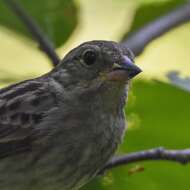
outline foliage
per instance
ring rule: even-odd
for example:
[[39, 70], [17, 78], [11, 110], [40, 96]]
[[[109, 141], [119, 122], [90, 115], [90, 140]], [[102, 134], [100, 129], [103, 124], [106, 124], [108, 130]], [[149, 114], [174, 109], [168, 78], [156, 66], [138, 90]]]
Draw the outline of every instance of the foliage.
[[[188, 141], [190, 121], [188, 119], [190, 103], [190, 93], [172, 85], [167, 78], [169, 72], [177, 71], [187, 76], [190, 75], [189, 62], [190, 58], [188, 52], [190, 41], [189, 35], [190, 29], [189, 25], [185, 25], [155, 41], [146, 50], [137, 60], [145, 72], [131, 85], [131, 92], [126, 110], [129, 128], [123, 143], [120, 147], [118, 152], [123, 153], [161, 146], [168, 148], [176, 148], [181, 149], [190, 147], [190, 142]], [[173, 8], [185, 2], [184, 0], [152, 1], [141, 0], [135, 1], [114, 0], [112, 1], [104, 0], [100, 2], [93, 0], [90, 1], [78, 0], [74, 2], [67, 0], [57, 0], [53, 1], [47, 0], [38, 1], [20, 0], [22, 4], [26, 9], [37, 21], [45, 32], [59, 49], [58, 50], [60, 54], [65, 53], [65, 43], [67, 39], [66, 49], [72, 48], [74, 43], [78, 43], [86, 38], [87, 40], [101, 38], [105, 39], [120, 40], [124, 33], [128, 34], [138, 29], [159, 16], [167, 12]], [[0, 7], [0, 37], [1, 41], [0, 52], [1, 61], [0, 68], [1, 75], [0, 80], [2, 86], [11, 82], [40, 75], [50, 70], [51, 68], [47, 60], [35, 46], [28, 40], [29, 34], [16, 17], [1, 2]], [[188, 187], [190, 184], [189, 180], [190, 174], [189, 172], [190, 166], [183, 167], [174, 163], [164, 162], [145, 162], [132, 165], [120, 167], [111, 171], [104, 177], [99, 177], [83, 188], [84, 190], [91, 189], [108, 190], [140, 189], [161, 190], [166, 188], [175, 190]], [[113, 22], [118, 15], [120, 24]], [[105, 10], [105, 4], [107, 4], [107, 13]], [[82, 20], [86, 17], [91, 20]], [[113, 26], [117, 25], [118, 29]]]
[[[42, 29], [48, 37], [49, 37], [56, 47], [62, 45], [67, 39], [70, 34], [71, 34], [77, 23], [77, 9], [73, 1], [67, 0], [32, 0], [33, 1], [27, 0], [18, 0], [21, 4], [29, 14], [30, 15], [38, 22]], [[0, 5], [0, 25], [2, 25], [23, 35], [26, 35], [27, 37], [31, 37], [28, 32], [26, 28], [25, 28], [17, 17], [1, 2]]]
[[123, 39], [124, 39], [130, 35], [131, 33], [135, 32], [139, 29], [143, 27], [145, 25], [150, 23], [160, 16], [161, 16], [167, 13], [173, 9], [178, 7], [178, 6], [183, 4], [187, 1], [183, 0], [170, 0], [168, 1], [153, 1], [148, 3], [140, 4], [142, 5], [138, 7], [135, 13], [135, 16], [132, 24], [129, 31], [124, 35]]

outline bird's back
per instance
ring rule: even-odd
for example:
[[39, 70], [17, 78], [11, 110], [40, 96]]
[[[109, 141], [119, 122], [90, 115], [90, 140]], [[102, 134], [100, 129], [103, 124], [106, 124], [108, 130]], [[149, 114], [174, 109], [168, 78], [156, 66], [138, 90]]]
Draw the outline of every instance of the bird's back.
[[[0, 171], [1, 175], [0, 180], [0, 189], [4, 190], [5, 189], [23, 189], [22, 187], [31, 182], [27, 179], [31, 179], [28, 175], [32, 169], [30, 166], [34, 157], [33, 153], [38, 149], [37, 145], [40, 140], [40, 131], [38, 127], [43, 121], [46, 116], [46, 112], [52, 109], [53, 106], [55, 106], [55, 100], [51, 93], [48, 89], [48, 83], [45, 77], [41, 77], [41, 78], [24, 81], [4, 88], [0, 90]], [[29, 189], [28, 187], [24, 189]]]

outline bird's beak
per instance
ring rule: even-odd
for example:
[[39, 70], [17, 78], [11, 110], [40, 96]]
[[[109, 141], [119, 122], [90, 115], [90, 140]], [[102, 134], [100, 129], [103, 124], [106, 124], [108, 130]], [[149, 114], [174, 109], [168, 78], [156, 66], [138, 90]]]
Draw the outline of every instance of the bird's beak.
[[126, 81], [133, 78], [134, 77], [141, 72], [143, 71], [131, 61], [132, 60], [127, 57], [128, 56], [123, 56], [123, 61], [122, 59], [121, 63], [114, 63], [112, 71], [108, 73], [108, 80], [121, 81]]

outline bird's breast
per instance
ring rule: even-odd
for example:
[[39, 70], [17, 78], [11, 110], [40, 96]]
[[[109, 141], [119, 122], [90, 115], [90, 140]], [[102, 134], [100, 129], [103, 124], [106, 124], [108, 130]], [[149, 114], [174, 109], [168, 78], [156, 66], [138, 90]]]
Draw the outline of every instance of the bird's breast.
[[40, 158], [36, 163], [36, 167], [40, 169], [41, 176], [46, 176], [41, 179], [48, 181], [48, 180], [52, 181], [52, 185], [61, 183], [64, 188], [62, 189], [69, 189], [80, 186], [90, 180], [105, 164], [113, 154], [119, 143], [123, 132], [124, 124], [124, 118], [118, 117], [114, 114], [110, 114], [100, 113], [91, 110], [83, 112], [79, 111], [78, 113], [77, 108], [66, 114], [63, 113], [61, 117], [56, 119], [57, 122], [51, 125], [57, 128], [57, 130], [49, 139], [49, 147], [46, 147], [45, 150]]

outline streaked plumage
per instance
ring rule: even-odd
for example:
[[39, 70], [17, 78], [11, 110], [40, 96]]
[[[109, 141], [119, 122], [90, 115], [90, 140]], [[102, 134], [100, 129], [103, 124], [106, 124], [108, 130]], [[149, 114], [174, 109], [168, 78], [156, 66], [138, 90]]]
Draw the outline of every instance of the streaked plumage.
[[[72, 190], [77, 189], [82, 185], [89, 181], [100, 170], [113, 154], [121, 140], [125, 126], [125, 120], [123, 110], [126, 96], [128, 79], [123, 81], [108, 80], [107, 74], [113, 71], [113, 65], [116, 61], [119, 64], [124, 54], [131, 60], [131, 54], [129, 50], [113, 42], [101, 41], [94, 41], [85, 43], [71, 51], [55, 69], [48, 73], [38, 78], [26, 81], [1, 89], [0, 94], [0, 189], [3, 190], [62, 190]], [[93, 66], [84, 64], [83, 52], [89, 49], [97, 53], [96, 62]], [[115, 72], [110, 75], [113, 79], [113, 74], [119, 74]]]

